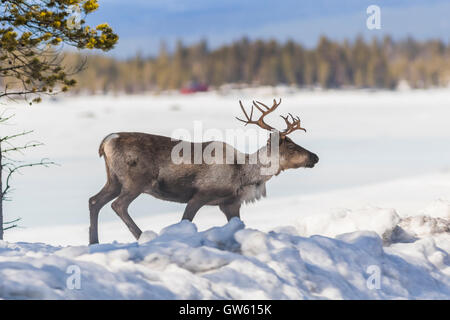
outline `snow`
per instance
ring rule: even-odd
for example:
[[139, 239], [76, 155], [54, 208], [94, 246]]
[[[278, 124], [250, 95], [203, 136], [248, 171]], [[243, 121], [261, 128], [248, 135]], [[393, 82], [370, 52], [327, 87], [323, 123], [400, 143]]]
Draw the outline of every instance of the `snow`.
[[[9, 299], [399, 299], [450, 299], [450, 150], [448, 146], [450, 131], [448, 124], [450, 90], [438, 90], [403, 92], [313, 92], [269, 91], [262, 87], [258, 92], [245, 90], [222, 96], [211, 92], [194, 96], [80, 97], [49, 101], [29, 109], [16, 108], [18, 126], [6, 127], [5, 130], [37, 129], [31, 139], [43, 140], [46, 146], [29, 154], [33, 158], [48, 157], [60, 163], [61, 167], [31, 169], [14, 180], [13, 200], [6, 205], [7, 218], [22, 217], [23, 228], [8, 231], [0, 245], [0, 298]], [[216, 207], [201, 208], [193, 223], [180, 220], [183, 207], [151, 198], [139, 198], [130, 208], [131, 215], [144, 232], [136, 242], [125, 226], [107, 206], [101, 211], [99, 227], [100, 244], [87, 247], [88, 229], [87, 199], [101, 188], [105, 178], [103, 162], [97, 155], [98, 144], [109, 133], [125, 130], [170, 135], [174, 128], [192, 129], [192, 120], [202, 120], [206, 128], [238, 128], [232, 117], [237, 114], [236, 101], [251, 99], [256, 94], [263, 100], [282, 94], [284, 112], [300, 113], [309, 134], [293, 137], [299, 144], [319, 154], [321, 161], [315, 169], [285, 172], [268, 183], [268, 198], [242, 208], [241, 219], [232, 219], [229, 223]], [[76, 276], [80, 270], [79, 284]]]
[[[106, 242], [91, 246], [74, 244], [86, 242], [87, 226], [61, 226], [54, 229], [54, 242], [61, 242], [62, 234], [66, 233], [65, 241], [73, 244], [65, 246], [20, 242], [0, 242], [0, 297], [7, 299], [450, 299], [450, 237], [449, 202], [438, 198], [411, 215], [409, 210], [398, 210], [373, 206], [348, 209], [323, 209], [321, 214], [297, 214], [299, 204], [314, 211], [313, 203], [336, 201], [337, 197], [360, 196], [369, 191], [391, 193], [402, 185], [425, 186], [431, 181], [447, 190], [450, 179], [449, 172], [374, 185], [361, 188], [359, 194], [352, 188], [310, 196], [306, 199], [292, 197], [270, 201], [264, 211], [262, 202], [250, 207], [251, 211], [242, 218], [247, 224], [235, 217], [227, 224], [199, 229], [199, 225], [208, 225], [207, 216], [201, 216], [196, 224], [186, 221], [170, 224], [171, 220], [179, 219], [179, 213], [168, 214], [137, 220], [140, 225], [161, 225], [161, 231], [146, 230], [138, 241]], [[113, 237], [127, 228], [122, 224], [110, 222], [100, 228], [100, 235]], [[75, 266], [81, 272], [79, 289], [72, 289], [67, 283], [73, 274], [67, 271]], [[410, 187], [409, 193], [403, 194], [403, 202], [420, 193], [421, 188]], [[52, 230], [36, 228], [28, 237], [32, 238]], [[19, 230], [18, 235], [26, 239], [26, 230]], [[399, 192], [396, 203], [401, 203], [402, 198]]]
[[[333, 238], [317, 235], [305, 237], [294, 227], [279, 228], [275, 231], [265, 232], [247, 227], [237, 218], [233, 218], [229, 223], [200, 232], [192, 222], [184, 221], [166, 227], [158, 234], [147, 230], [138, 242], [59, 247], [39, 244], [0, 242], [0, 297], [9, 299], [282, 299], [450, 299], [450, 264], [448, 250], [438, 246], [433, 236], [438, 233], [448, 245], [450, 238], [448, 231], [430, 229], [428, 234], [421, 228], [421, 238], [408, 243], [394, 243], [384, 247], [379, 233], [384, 234], [392, 229], [392, 220], [384, 219], [385, 223], [375, 224], [376, 231], [356, 231], [340, 234]], [[370, 219], [368, 210], [363, 219], [356, 215], [336, 216], [330, 222], [322, 218], [323, 230], [327, 230], [327, 224], [344, 219], [351, 225], [364, 225], [364, 219]], [[81, 270], [80, 287], [72, 289], [66, 284], [70, 275], [66, 272], [70, 266], [77, 266]], [[373, 285], [370, 278], [374, 270], [380, 273], [379, 287]], [[375, 216], [392, 216], [393, 212], [374, 210]]]

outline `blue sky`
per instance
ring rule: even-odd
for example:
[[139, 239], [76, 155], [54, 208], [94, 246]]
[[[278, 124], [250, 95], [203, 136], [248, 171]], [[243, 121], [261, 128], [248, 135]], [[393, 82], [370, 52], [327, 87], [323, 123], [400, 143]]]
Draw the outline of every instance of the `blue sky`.
[[[323, 34], [334, 39], [354, 38], [358, 34], [368, 37], [390, 34], [395, 38], [402, 38], [412, 36], [418, 39], [440, 38], [448, 42], [450, 33], [450, 0], [388, 0], [382, 1], [368, 0], [281, 0], [277, 1], [269, 0], [146, 0], [100, 0], [100, 9], [89, 17], [89, 23], [109, 22], [120, 36], [120, 42], [111, 54], [122, 57], [134, 55], [138, 50], [145, 54], [155, 54], [158, 50], [161, 40], [165, 40], [170, 47], [178, 38], [187, 44], [203, 39], [207, 39], [211, 48], [247, 36], [251, 38], [275, 38], [281, 40], [293, 39], [309, 47], [314, 46], [319, 36]], [[366, 8], [373, 4], [381, 7], [381, 29], [369, 31], [366, 27]]]

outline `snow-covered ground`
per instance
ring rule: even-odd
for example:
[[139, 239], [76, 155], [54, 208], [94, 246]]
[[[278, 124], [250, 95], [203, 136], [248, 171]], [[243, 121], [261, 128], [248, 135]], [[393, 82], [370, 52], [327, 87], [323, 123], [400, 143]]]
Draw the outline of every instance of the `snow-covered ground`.
[[[450, 125], [450, 90], [402, 92], [269, 92], [240, 92], [222, 96], [210, 93], [193, 96], [85, 97], [49, 101], [31, 108], [16, 108], [18, 125], [4, 130], [36, 129], [31, 139], [45, 141], [46, 146], [27, 155], [35, 158], [48, 157], [60, 163], [60, 167], [30, 169], [13, 181], [16, 190], [6, 208], [7, 218], [22, 217], [25, 228], [12, 230], [5, 234], [6, 241], [0, 243], [0, 298], [179, 298], [206, 299], [210, 298], [241, 299], [267, 298], [290, 299], [304, 298], [381, 299], [401, 298], [450, 299]], [[286, 171], [268, 183], [268, 198], [242, 208], [242, 221], [234, 220], [227, 224], [223, 215], [214, 207], [202, 208], [193, 223], [179, 222], [184, 207], [143, 196], [130, 207], [131, 216], [145, 232], [139, 242], [133, 241], [130, 233], [107, 205], [100, 214], [100, 245], [86, 247], [88, 224], [87, 199], [101, 188], [105, 178], [103, 163], [97, 156], [98, 142], [108, 133], [118, 131], [140, 131], [168, 135], [178, 128], [192, 129], [194, 120], [202, 121], [204, 128], [233, 129], [241, 127], [232, 117], [239, 114], [237, 99], [249, 102], [253, 97], [269, 102], [274, 95], [283, 97], [280, 113], [292, 112], [301, 116], [308, 133], [294, 135], [294, 141], [321, 156], [319, 165], [311, 170]], [[81, 271], [80, 289], [71, 290], [70, 285], [74, 270]], [[274, 116], [273, 121], [281, 125], [280, 119]]]
[[[344, 299], [450, 299], [450, 203], [438, 200], [416, 217], [400, 217], [394, 209], [367, 208], [356, 211], [348, 210], [300, 219], [296, 223], [267, 232], [245, 226], [241, 220], [234, 218], [227, 224], [199, 232], [195, 224], [185, 221], [168, 226], [158, 233], [151, 231], [145, 231], [138, 242], [124, 243], [115, 242], [90, 246], [73, 246], [59, 247], [38, 243], [16, 243], [0, 242], [0, 297], [14, 299], [30, 298], [35, 299], [81, 298], [88, 299]], [[277, 220], [288, 217], [284, 211], [290, 210], [295, 215], [295, 207], [292, 203], [280, 213], [268, 210], [262, 214], [268, 219]], [[450, 185], [447, 173], [446, 186]]]

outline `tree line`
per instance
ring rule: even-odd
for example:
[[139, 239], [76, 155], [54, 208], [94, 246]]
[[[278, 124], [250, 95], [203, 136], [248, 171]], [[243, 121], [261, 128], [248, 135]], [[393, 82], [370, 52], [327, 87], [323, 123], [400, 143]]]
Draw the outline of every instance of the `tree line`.
[[100, 55], [86, 55], [71, 53], [66, 55], [65, 63], [69, 65], [78, 65], [86, 59], [86, 68], [75, 77], [78, 84], [74, 91], [97, 93], [122, 92], [131, 94], [149, 91], [157, 91], [179, 89], [191, 82], [206, 84], [212, 87], [219, 87], [226, 84], [265, 85], [287, 84], [302, 87], [343, 88], [395, 88], [403, 79], [413, 88], [422, 88], [448, 86], [450, 82], [450, 45], [439, 40], [417, 41], [410, 38], [396, 42], [389, 37], [367, 41], [360, 37], [350, 41], [336, 42], [322, 36], [315, 48], [306, 48], [300, 44], [292, 41], [281, 43], [274, 40], [250, 40], [246, 38], [211, 50], [205, 41], [186, 46], [179, 40], [171, 53], [163, 43], [158, 54], [152, 57], [144, 57], [140, 54], [128, 59], [122, 60]]

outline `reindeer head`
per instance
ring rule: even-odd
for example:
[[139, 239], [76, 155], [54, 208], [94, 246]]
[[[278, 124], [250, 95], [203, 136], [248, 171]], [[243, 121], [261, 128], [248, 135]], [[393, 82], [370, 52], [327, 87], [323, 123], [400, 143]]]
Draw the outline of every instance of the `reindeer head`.
[[[271, 136], [268, 141], [268, 145], [270, 145], [272, 138], [272, 134], [275, 133], [278, 135], [280, 170], [303, 167], [312, 168], [319, 161], [319, 157], [315, 154], [294, 143], [287, 135], [288, 135], [297, 130], [302, 130], [306, 132], [306, 129], [302, 128], [299, 117], [294, 118], [289, 112], [288, 116], [281, 116], [284, 120], [287, 126], [285, 130], [281, 131], [277, 130], [269, 125], [264, 121], [264, 117], [272, 112], [281, 104], [281, 98], [278, 104], [274, 98], [272, 107], [269, 107], [262, 103], [254, 100], [249, 117], [243, 106], [241, 101], [239, 101], [242, 110], [247, 120], [236, 118], [238, 120], [245, 123], [245, 125], [254, 124], [271, 132]], [[255, 106], [262, 114], [258, 120], [254, 120], [252, 119], [254, 108]]]

